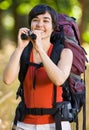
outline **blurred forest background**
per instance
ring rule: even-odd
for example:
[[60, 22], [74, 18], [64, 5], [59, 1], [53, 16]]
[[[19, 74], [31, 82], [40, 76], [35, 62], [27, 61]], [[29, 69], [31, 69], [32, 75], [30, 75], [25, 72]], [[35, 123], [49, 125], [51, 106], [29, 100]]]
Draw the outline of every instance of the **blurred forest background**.
[[[70, 16], [71, 16], [75, 17], [79, 27], [80, 32], [81, 44], [84, 47], [88, 54], [87, 57], [89, 57], [89, 0], [0, 0], [0, 130], [11, 130], [11, 128], [14, 116], [15, 109], [19, 101], [20, 100], [16, 100], [16, 96], [15, 94], [17, 89], [19, 85], [19, 83], [18, 79], [8, 86], [4, 84], [2, 80], [3, 70], [9, 59], [17, 44], [17, 34], [20, 27], [28, 27], [28, 21], [27, 16], [32, 7], [37, 4], [44, 3], [45, 3], [53, 7], [56, 11], [60, 13], [64, 13]], [[89, 66], [87, 63], [86, 80], [86, 88], [87, 92], [86, 96], [87, 102], [87, 106], [86, 110], [87, 114], [87, 130], [89, 130], [89, 110], [88, 112], [89, 106], [88, 107], [89, 102], [88, 97], [89, 87], [88, 89], [89, 83]], [[82, 115], [80, 112], [80, 118], [79, 116], [80, 124], [80, 129], [78, 130], [82, 130], [81, 125], [82, 127]], [[73, 123], [72, 128], [72, 130], [76, 130], [73, 128], [75, 127]]]

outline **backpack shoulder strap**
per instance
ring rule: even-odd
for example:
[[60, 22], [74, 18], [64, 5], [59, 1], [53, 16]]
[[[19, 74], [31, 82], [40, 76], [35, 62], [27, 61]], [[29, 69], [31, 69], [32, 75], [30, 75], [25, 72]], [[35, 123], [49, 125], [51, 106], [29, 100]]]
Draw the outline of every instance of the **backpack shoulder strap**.
[[28, 65], [30, 54], [32, 47], [32, 43], [29, 43], [23, 51], [23, 52], [20, 59], [20, 69], [18, 77], [19, 81], [22, 83], [25, 77], [27, 71]]
[[52, 61], [56, 64], [57, 64], [60, 58], [61, 53], [64, 47], [64, 45], [60, 42], [62, 41], [58, 40], [54, 43], [54, 46], [50, 57]]

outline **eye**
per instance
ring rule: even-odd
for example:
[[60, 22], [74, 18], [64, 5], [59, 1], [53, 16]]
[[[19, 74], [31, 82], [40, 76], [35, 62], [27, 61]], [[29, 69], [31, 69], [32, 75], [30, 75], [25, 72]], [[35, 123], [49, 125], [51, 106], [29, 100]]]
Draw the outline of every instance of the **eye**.
[[33, 18], [32, 21], [34, 22], [39, 20], [37, 18]]
[[48, 20], [44, 20], [45, 23], [48, 23], [50, 21]]

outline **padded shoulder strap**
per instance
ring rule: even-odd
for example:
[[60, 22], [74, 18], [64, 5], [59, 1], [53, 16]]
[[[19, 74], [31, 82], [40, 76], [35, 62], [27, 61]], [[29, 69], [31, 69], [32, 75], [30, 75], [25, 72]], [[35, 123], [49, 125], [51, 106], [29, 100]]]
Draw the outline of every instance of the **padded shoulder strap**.
[[57, 64], [60, 58], [60, 55], [64, 47], [64, 45], [60, 42], [62, 41], [58, 40], [54, 43], [53, 51], [52, 49], [51, 57], [50, 57], [55, 64]]
[[32, 47], [32, 43], [29, 43], [23, 51], [23, 52], [20, 59], [20, 69], [18, 79], [21, 81], [19, 82], [23, 82], [24, 79], [27, 71], [28, 65], [30, 54]]

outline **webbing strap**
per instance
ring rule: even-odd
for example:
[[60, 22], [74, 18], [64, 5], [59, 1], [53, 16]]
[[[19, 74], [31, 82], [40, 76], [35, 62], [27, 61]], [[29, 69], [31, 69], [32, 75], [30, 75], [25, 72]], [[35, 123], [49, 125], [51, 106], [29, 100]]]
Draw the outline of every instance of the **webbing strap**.
[[[86, 130], [86, 90], [85, 90], [85, 102], [83, 106], [83, 130]], [[85, 72], [84, 72], [84, 82], [86, 87], [86, 82], [85, 82]], [[86, 88], [85, 88], [86, 89]]]
[[33, 66], [37, 68], [37, 69], [41, 67], [43, 67], [43, 63], [39, 63], [39, 64], [33, 62], [29, 62], [28, 64], [29, 66]]
[[[58, 108], [58, 112], [56, 112], [55, 117], [54, 115], [56, 126], [56, 130], [62, 130], [61, 123], [61, 110], [60, 112]], [[54, 85], [54, 100], [53, 102], [54, 104], [53, 103], [54, 107], [55, 109], [56, 100], [57, 90], [57, 86]]]
[[49, 114], [54, 115], [56, 113], [57, 109], [58, 108], [26, 108], [26, 114], [38, 115], [42, 115]]
[[86, 101], [83, 107], [83, 130], [86, 130]]
[[55, 116], [55, 120], [56, 130], [62, 130], [61, 121], [61, 115], [58, 113], [56, 113]]
[[61, 125], [61, 110], [60, 113], [58, 108], [26, 108], [26, 114], [39, 115], [50, 114], [54, 116], [55, 120], [56, 130], [62, 130]]

